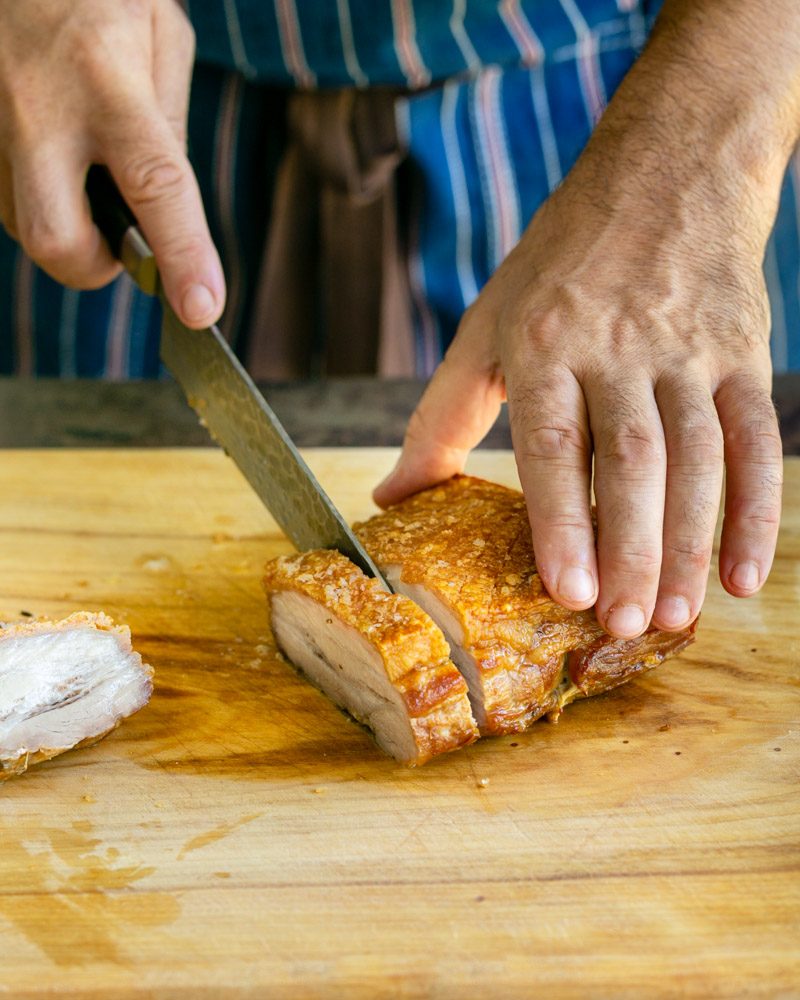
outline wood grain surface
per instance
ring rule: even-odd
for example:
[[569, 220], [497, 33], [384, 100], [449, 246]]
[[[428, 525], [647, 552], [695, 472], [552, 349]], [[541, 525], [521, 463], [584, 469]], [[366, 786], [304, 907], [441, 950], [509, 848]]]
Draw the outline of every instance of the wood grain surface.
[[[614, 693], [572, 706], [557, 725], [538, 724], [526, 735], [486, 741], [410, 772], [383, 756], [367, 736], [280, 660], [271, 643], [259, 578], [265, 559], [290, 549], [237, 472], [219, 451], [20, 451], [0, 453], [0, 619], [103, 609], [132, 626], [137, 647], [157, 670], [152, 703], [98, 747], [66, 755], [0, 787], [0, 996], [134, 997], [487, 997], [800, 996], [800, 460], [787, 461], [786, 512], [775, 570], [762, 595], [743, 603], [727, 597], [713, 580], [696, 644], [679, 659]], [[309, 461], [349, 519], [370, 514], [369, 488], [393, 462], [394, 451], [308, 452]], [[513, 484], [516, 476], [509, 453], [475, 454], [471, 471]]]

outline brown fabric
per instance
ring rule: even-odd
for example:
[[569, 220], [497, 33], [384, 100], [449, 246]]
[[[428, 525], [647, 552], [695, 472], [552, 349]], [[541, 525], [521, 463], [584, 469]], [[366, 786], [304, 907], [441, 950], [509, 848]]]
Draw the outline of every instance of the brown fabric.
[[289, 96], [287, 150], [279, 170], [263, 268], [248, 343], [247, 367], [256, 379], [289, 379], [315, 375], [372, 374], [397, 377], [415, 375], [414, 341], [406, 274], [397, 221], [396, 170], [402, 159], [395, 127], [394, 110], [398, 92], [387, 89], [364, 91], [346, 90], [296, 93]]

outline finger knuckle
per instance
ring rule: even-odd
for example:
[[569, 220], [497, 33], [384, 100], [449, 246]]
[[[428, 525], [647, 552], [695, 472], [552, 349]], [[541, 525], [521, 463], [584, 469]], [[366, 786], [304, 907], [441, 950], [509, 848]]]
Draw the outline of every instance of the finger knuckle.
[[79, 248], [78, 242], [73, 235], [68, 232], [53, 227], [45, 220], [28, 220], [21, 228], [20, 236], [22, 244], [31, 258], [46, 268], [57, 266], [73, 258]]
[[587, 434], [579, 425], [563, 421], [551, 420], [525, 428], [523, 436], [522, 458], [547, 461], [556, 460], [573, 460], [577, 457], [585, 458], [589, 452], [589, 442]]
[[124, 73], [121, 67], [130, 66], [130, 57], [136, 55], [135, 37], [130, 31], [130, 20], [122, 22], [110, 13], [106, 17], [77, 21], [70, 36], [68, 49], [73, 66], [79, 77], [90, 88], [102, 95], [111, 89], [116, 90], [124, 84]]
[[681, 568], [702, 572], [706, 570], [710, 562], [712, 554], [712, 544], [703, 538], [689, 536], [666, 541], [664, 547], [664, 562], [668, 560]]
[[529, 355], [532, 349], [539, 356], [557, 357], [563, 347], [565, 330], [573, 325], [577, 309], [570, 289], [559, 287], [548, 289], [545, 298], [534, 293], [532, 299], [515, 297], [505, 303], [502, 309], [503, 325], [515, 331], [514, 349], [518, 355]]
[[746, 457], [757, 457], [761, 460], [777, 464], [782, 461], [782, 442], [776, 416], [771, 407], [768, 412], [754, 413], [747, 416], [737, 425], [728, 429], [726, 437], [726, 445], [731, 454]]
[[699, 418], [689, 414], [683, 414], [668, 433], [670, 458], [674, 465], [687, 465], [703, 467], [717, 466], [722, 463], [724, 454], [724, 444], [722, 430], [718, 420], [704, 416]]
[[89, 34], [76, 36], [72, 53], [72, 59], [79, 74], [92, 88], [105, 89], [108, 82], [114, 76], [116, 63], [109, 59], [106, 40], [99, 37], [97, 31], [93, 31]]
[[164, 202], [181, 190], [186, 180], [185, 166], [178, 157], [167, 151], [144, 152], [129, 159], [122, 167], [120, 180], [127, 194], [138, 206]]
[[777, 414], [762, 372], [753, 369], [733, 374], [724, 381], [717, 392], [716, 401], [722, 420], [726, 448], [734, 455], [750, 452], [773, 461], [781, 461], [782, 449]]
[[780, 525], [781, 507], [779, 498], [745, 497], [732, 500], [729, 506], [728, 515], [741, 530], [752, 534], [774, 533]]
[[696, 474], [705, 470], [719, 469], [723, 461], [723, 444], [720, 436], [720, 442], [704, 440], [688, 440], [680, 445], [676, 445], [670, 456], [670, 467], [673, 472], [683, 471]]
[[549, 533], [555, 533], [572, 538], [582, 538], [586, 536], [592, 539], [592, 529], [591, 522], [581, 517], [579, 513], [571, 514], [567, 512], [560, 511], [549, 513], [545, 512], [539, 516], [537, 527]]
[[627, 468], [634, 468], [660, 463], [664, 458], [664, 446], [652, 428], [644, 423], [619, 423], [611, 426], [604, 435], [599, 450], [602, 460]]
[[538, 343], [552, 343], [557, 342], [562, 338], [570, 310], [569, 291], [560, 287], [552, 293], [553, 299], [549, 304], [532, 313], [520, 317], [520, 323]]
[[658, 575], [660, 570], [662, 559], [662, 553], [660, 547], [642, 545], [638, 546], [618, 546], [603, 559], [603, 570], [617, 577], [632, 577], [637, 580], [650, 579]]
[[191, 261], [202, 261], [207, 251], [207, 245], [198, 235], [186, 233], [180, 230], [160, 242], [159, 249], [160, 255], [166, 266], [175, 268], [179, 270]]

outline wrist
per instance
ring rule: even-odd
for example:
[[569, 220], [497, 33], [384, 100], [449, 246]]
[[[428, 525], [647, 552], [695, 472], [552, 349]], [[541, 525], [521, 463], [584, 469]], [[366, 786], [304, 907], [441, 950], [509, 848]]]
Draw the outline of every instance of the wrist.
[[[738, 3], [704, 3], [702, 15], [696, 2], [668, 1], [651, 42], [615, 95], [585, 153], [589, 178], [601, 172], [607, 198], [614, 203], [647, 194], [655, 212], [671, 213], [676, 199], [708, 208], [710, 212], [734, 212], [756, 242], [765, 243], [772, 225], [787, 162], [800, 134], [800, 30], [786, 41], [783, 36], [767, 51], [756, 51], [764, 40], [752, 41], [759, 34], [751, 0], [748, 12]], [[785, 28], [800, 28], [800, 15], [784, 7]]]

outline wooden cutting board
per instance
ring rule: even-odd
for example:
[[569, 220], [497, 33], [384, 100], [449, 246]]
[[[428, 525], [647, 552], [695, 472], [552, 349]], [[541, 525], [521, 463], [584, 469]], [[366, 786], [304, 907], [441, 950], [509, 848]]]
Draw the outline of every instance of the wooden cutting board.
[[[775, 570], [762, 595], [745, 602], [732, 600], [713, 580], [696, 645], [677, 660], [612, 694], [572, 706], [557, 725], [537, 724], [527, 735], [485, 741], [411, 772], [383, 756], [367, 736], [278, 658], [271, 643], [259, 579], [262, 563], [290, 548], [229, 461], [218, 450], [6, 452], [0, 455], [0, 619], [101, 608], [131, 625], [139, 650], [157, 671], [152, 703], [97, 748], [69, 754], [0, 787], [0, 996], [201, 997], [699, 996], [800, 995], [800, 461], [787, 463], [786, 513]], [[394, 461], [388, 450], [310, 452], [309, 461], [349, 519], [370, 514], [369, 489]], [[506, 452], [476, 454], [471, 471], [514, 484], [513, 460]]]

